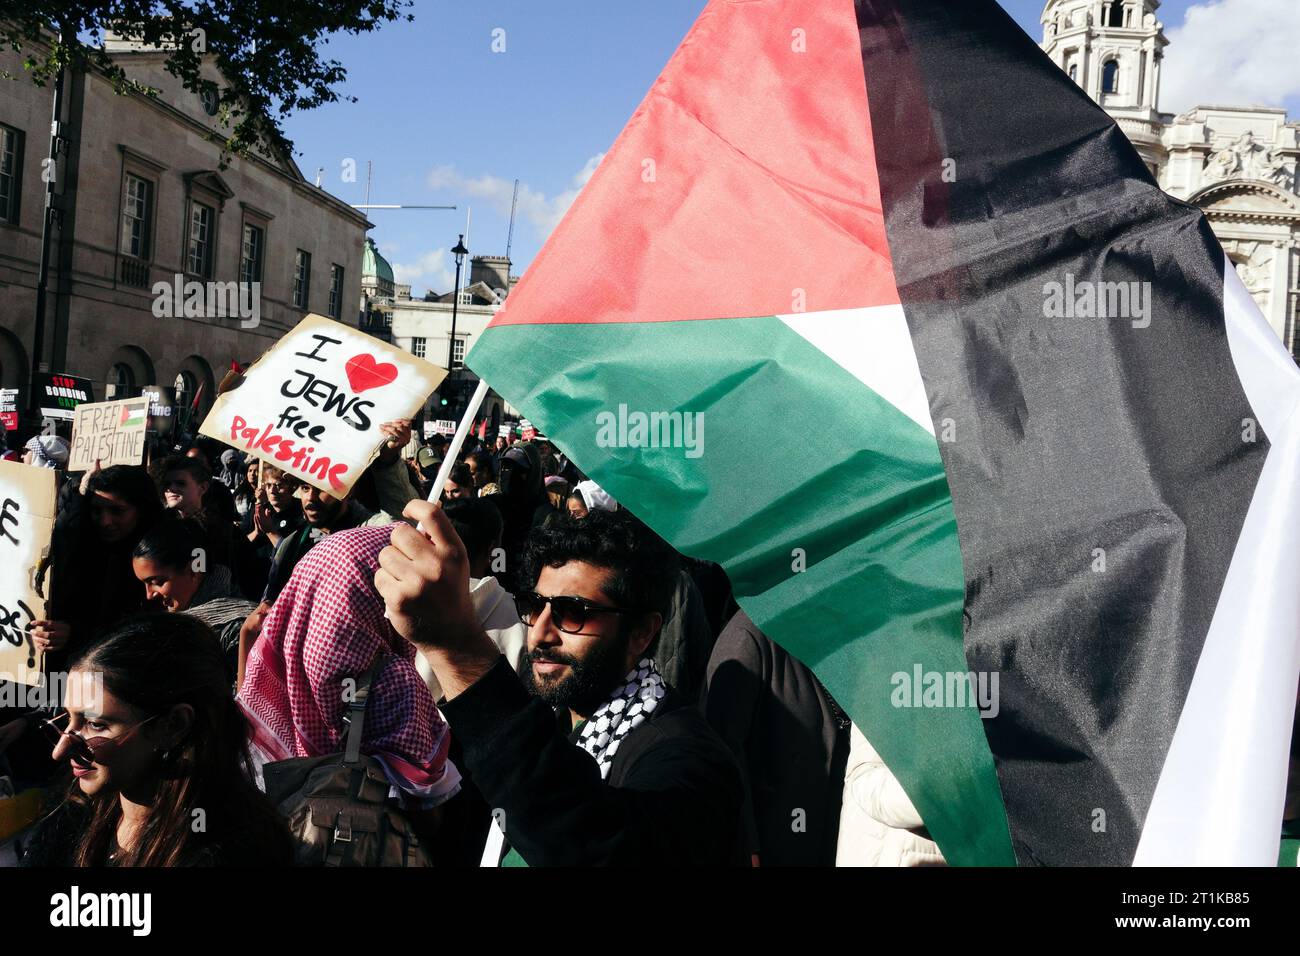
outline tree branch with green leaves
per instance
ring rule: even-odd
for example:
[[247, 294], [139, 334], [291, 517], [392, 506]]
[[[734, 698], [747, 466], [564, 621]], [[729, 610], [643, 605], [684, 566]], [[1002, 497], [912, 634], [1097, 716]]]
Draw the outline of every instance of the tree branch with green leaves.
[[[296, 0], [292, 2], [257, 0], [204, 0], [184, 3], [165, 0], [127, 0], [123, 2], [59, 3], [40, 0], [0, 0], [0, 50], [11, 49], [23, 57], [23, 69], [37, 86], [47, 85], [62, 69], [98, 73], [107, 79], [118, 93], [156, 96], [159, 91], [128, 75], [121, 59], [103, 48], [107, 31], [165, 55], [164, 68], [194, 94], [216, 99], [218, 120], [225, 135], [213, 134], [221, 144], [223, 166], [229, 155], [246, 155], [256, 148], [273, 155], [292, 156], [293, 146], [282, 125], [290, 115], [338, 101], [355, 102], [355, 98], [338, 92], [348, 73], [338, 60], [323, 58], [321, 49], [335, 33], [365, 34], [395, 20], [413, 21], [411, 0]], [[222, 76], [221, 84], [202, 75], [204, 62], [212, 63]], [[6, 72], [9, 81], [21, 79]]]

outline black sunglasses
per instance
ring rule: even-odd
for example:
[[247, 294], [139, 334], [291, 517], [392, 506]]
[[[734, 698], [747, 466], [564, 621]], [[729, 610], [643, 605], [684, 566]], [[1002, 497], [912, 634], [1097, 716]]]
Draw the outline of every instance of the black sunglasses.
[[52, 719], [41, 719], [37, 722], [42, 732], [50, 742], [56, 748], [65, 736], [71, 741], [71, 759], [83, 764], [94, 763], [96, 751], [108, 745], [122, 744], [135, 730], [154, 719], [157, 714], [129, 726], [124, 733], [117, 737], [99, 736], [87, 738], [76, 732], [58, 727], [58, 722], [71, 718], [66, 710]]
[[634, 614], [639, 612], [633, 609], [617, 608], [595, 604], [582, 598], [570, 596], [546, 596], [533, 592], [523, 592], [515, 596], [516, 607], [522, 622], [531, 627], [536, 621], [545, 606], [550, 603], [552, 611], [552, 619], [560, 630], [567, 633], [582, 633], [588, 615], [593, 613]]

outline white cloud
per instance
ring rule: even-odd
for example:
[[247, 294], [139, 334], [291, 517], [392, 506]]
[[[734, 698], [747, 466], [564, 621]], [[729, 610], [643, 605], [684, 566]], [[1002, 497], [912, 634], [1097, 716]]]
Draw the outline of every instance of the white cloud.
[[1166, 112], [1181, 112], [1197, 105], [1258, 105], [1281, 106], [1286, 98], [1300, 94], [1300, 71], [1295, 63], [1300, 44], [1300, 17], [1296, 17], [1296, 0], [1213, 0], [1189, 7], [1183, 25], [1166, 31], [1170, 42], [1162, 69], [1160, 107]]
[[[550, 196], [520, 182], [517, 215], [533, 226], [540, 239], [544, 240], [561, 220], [582, 189], [591, 178], [604, 155], [600, 153], [589, 158], [580, 171], [572, 178], [572, 187]], [[462, 176], [451, 166], [440, 166], [431, 170], [427, 178], [428, 185], [435, 189], [450, 189], [487, 200], [500, 215], [509, 217], [514, 189], [514, 181], [490, 175], [473, 178]]]
[[451, 257], [448, 248], [444, 247], [427, 252], [408, 263], [392, 263], [396, 284], [412, 284], [412, 296], [421, 297], [420, 289], [442, 294], [451, 291], [454, 283], [454, 274]]

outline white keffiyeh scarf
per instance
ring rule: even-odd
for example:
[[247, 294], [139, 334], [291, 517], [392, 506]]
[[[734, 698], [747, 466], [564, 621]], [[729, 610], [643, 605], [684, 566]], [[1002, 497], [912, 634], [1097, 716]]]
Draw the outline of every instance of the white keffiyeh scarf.
[[653, 660], [648, 658], [641, 660], [635, 668], [629, 671], [621, 685], [615, 689], [610, 698], [592, 714], [581, 730], [578, 745], [594, 757], [599, 765], [602, 779], [607, 779], [613, 759], [623, 739], [648, 718], [664, 695], [666, 686]]

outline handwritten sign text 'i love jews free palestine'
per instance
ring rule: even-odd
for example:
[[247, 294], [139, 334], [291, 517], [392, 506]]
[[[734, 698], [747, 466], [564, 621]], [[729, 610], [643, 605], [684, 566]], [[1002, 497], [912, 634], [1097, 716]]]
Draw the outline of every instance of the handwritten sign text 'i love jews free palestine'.
[[34, 586], [34, 574], [44, 552], [50, 544], [55, 515], [56, 471], [0, 460], [0, 680], [35, 686], [41, 682], [42, 654], [35, 647], [26, 626], [45, 617], [45, 601]]
[[247, 370], [241, 385], [220, 395], [199, 430], [252, 456], [277, 465], [311, 485], [340, 498], [345, 496], [377, 453], [385, 438], [379, 424], [415, 415], [446, 374], [445, 370], [344, 325], [311, 313]]

